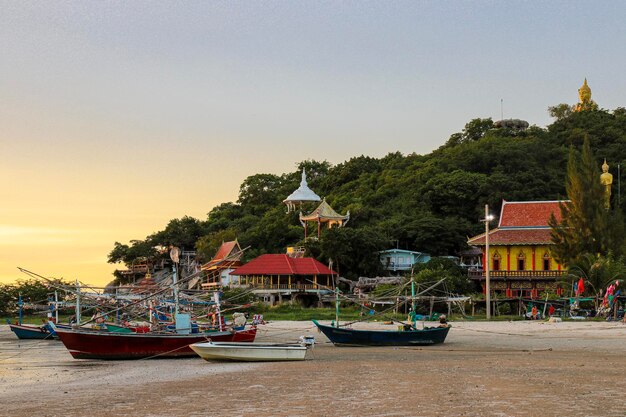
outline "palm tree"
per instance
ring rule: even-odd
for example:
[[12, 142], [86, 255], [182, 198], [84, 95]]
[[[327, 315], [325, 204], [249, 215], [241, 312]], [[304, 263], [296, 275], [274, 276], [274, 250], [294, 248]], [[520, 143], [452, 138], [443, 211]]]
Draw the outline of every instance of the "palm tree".
[[619, 280], [621, 276], [626, 275], [626, 266], [621, 258], [616, 260], [610, 253], [606, 257], [599, 255], [594, 255], [590, 253], [586, 253], [577, 258], [568, 268], [567, 278], [571, 279], [572, 286], [575, 280], [582, 276], [586, 286], [591, 287], [594, 295], [606, 287], [613, 281]]

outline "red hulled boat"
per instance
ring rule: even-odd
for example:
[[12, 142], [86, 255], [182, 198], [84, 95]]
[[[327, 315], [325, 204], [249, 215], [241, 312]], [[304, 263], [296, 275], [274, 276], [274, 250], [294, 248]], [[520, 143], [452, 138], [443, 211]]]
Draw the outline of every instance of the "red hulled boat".
[[188, 334], [164, 333], [125, 333], [99, 332], [87, 330], [77, 330], [55, 329], [58, 336], [75, 359], [105, 359], [109, 360], [130, 359], [137, 359], [154, 357], [159, 358], [190, 357], [197, 356], [195, 352], [188, 346], [193, 343], [204, 342], [208, 340], [224, 342], [253, 342], [256, 335], [256, 326], [246, 330]]

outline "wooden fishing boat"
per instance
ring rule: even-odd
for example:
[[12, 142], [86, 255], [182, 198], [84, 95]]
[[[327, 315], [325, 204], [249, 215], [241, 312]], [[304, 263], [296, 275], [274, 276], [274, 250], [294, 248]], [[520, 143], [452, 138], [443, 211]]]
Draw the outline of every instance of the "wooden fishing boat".
[[155, 357], [162, 358], [185, 357], [193, 357], [196, 353], [188, 346], [191, 344], [206, 341], [209, 337], [213, 340], [227, 342], [253, 342], [256, 335], [256, 327], [241, 331], [229, 331], [213, 332], [206, 334], [146, 333], [131, 333], [101, 332], [85, 330], [75, 330], [57, 329], [57, 334], [72, 356], [76, 359], [135, 359]]
[[299, 344], [259, 343], [223, 342], [216, 342], [212, 341], [191, 344], [190, 348], [198, 354], [202, 358], [208, 361], [216, 360], [235, 361], [289, 361], [304, 360], [307, 350], [306, 346]]
[[336, 346], [404, 346], [431, 345], [443, 343], [449, 331], [450, 327], [426, 327], [422, 329], [398, 330], [359, 330], [343, 327], [334, 327], [320, 324], [315, 320], [312, 321], [326, 337]]
[[46, 339], [51, 340], [55, 338], [55, 330], [51, 326], [47, 324], [40, 326], [29, 325], [9, 324], [10, 329], [14, 332], [19, 339]]

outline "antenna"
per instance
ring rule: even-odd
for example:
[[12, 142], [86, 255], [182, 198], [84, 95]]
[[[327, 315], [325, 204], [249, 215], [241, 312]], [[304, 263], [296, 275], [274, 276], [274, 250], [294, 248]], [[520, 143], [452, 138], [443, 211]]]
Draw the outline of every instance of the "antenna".
[[501, 97], [501, 120], [504, 120], [503, 113], [503, 100]]

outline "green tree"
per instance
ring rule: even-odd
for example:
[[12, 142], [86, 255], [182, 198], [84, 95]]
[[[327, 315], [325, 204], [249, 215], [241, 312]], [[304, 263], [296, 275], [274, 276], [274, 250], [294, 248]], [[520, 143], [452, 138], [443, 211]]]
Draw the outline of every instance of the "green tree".
[[438, 290], [444, 289], [447, 294], [464, 294], [472, 292], [474, 288], [473, 284], [469, 279], [466, 270], [457, 265], [454, 261], [448, 258], [438, 257], [433, 257], [430, 261], [424, 264], [419, 264], [415, 266], [414, 271], [416, 275], [416, 282], [436, 281], [445, 278], [446, 280]]
[[148, 237], [148, 244], [155, 246], [162, 246], [173, 245], [185, 250], [192, 250], [195, 246], [196, 241], [207, 232], [205, 224], [199, 220], [189, 216], [185, 216], [179, 219], [175, 219], [171, 220], [163, 231], [160, 231]]
[[[209, 211], [206, 221], [186, 220], [190, 228], [180, 227], [180, 219], [153, 235], [124, 245], [117, 243], [111, 254], [111, 260], [128, 260], [151, 251], [157, 240], [163, 244], [171, 242], [186, 248], [194, 246], [207, 257], [212, 256], [223, 235], [225, 241], [236, 236], [243, 247], [250, 246], [245, 259], [265, 253], [283, 253], [286, 247], [302, 241], [303, 235], [297, 212], [286, 214], [282, 201], [299, 186], [301, 167], [306, 167], [310, 187], [342, 214], [350, 209], [350, 223], [340, 231], [323, 230], [321, 242], [307, 242], [310, 254], [326, 264], [331, 256], [342, 276], [377, 275], [378, 257], [371, 255], [378, 250], [387, 249], [398, 240], [399, 247], [441, 255], [455, 255], [464, 248], [467, 238], [481, 231], [480, 219], [485, 202], [498, 209], [502, 201], [555, 200], [566, 194], [563, 168], [567, 163], [569, 146], [580, 148], [585, 137], [589, 138], [590, 148], [598, 158], [606, 158], [615, 176], [616, 161], [622, 161], [626, 151], [626, 111], [619, 108], [612, 111], [599, 110], [569, 113], [565, 107], [555, 121], [544, 129], [532, 127], [520, 134], [504, 129], [493, 129], [490, 119], [473, 119], [443, 147], [424, 155], [391, 152], [383, 157], [358, 156], [334, 166], [326, 162], [302, 161], [293, 172], [276, 175], [262, 173], [248, 177], [241, 186], [238, 201], [219, 205]], [[626, 205], [609, 216], [610, 229], [619, 230], [619, 218]], [[621, 251], [612, 243], [607, 245], [619, 260]], [[303, 204], [302, 211], [307, 212], [315, 208], [315, 203]], [[599, 164], [596, 160], [594, 179], [599, 178]]]
[[552, 215], [549, 222], [552, 240], [555, 244], [552, 250], [555, 257], [559, 262], [568, 265], [585, 254], [606, 255], [611, 252], [619, 256], [623, 253], [624, 242], [623, 229], [623, 222], [620, 214], [616, 211], [604, 209], [604, 190], [599, 180], [600, 173], [597, 162], [594, 158], [590, 147], [589, 140], [585, 137], [581, 155], [571, 148], [568, 163], [566, 187], [569, 202], [562, 204], [560, 208], [561, 216], [560, 222]]
[[623, 258], [615, 259], [611, 253], [606, 256], [595, 255], [588, 253], [577, 257], [577, 258], [572, 264], [568, 266], [568, 282], [572, 284], [582, 276], [585, 282], [585, 292], [593, 294], [597, 294], [601, 290], [607, 287], [611, 282], [622, 279], [626, 274], [626, 267]]
[[247, 212], [257, 215], [262, 215], [264, 211], [281, 203], [282, 200], [276, 191], [282, 187], [282, 180], [279, 176], [271, 174], [256, 174], [246, 178], [240, 188], [238, 202], [241, 206], [245, 208]]
[[325, 263], [332, 259], [334, 268], [343, 276], [354, 280], [360, 276], [378, 276], [382, 271], [382, 265], [380, 262], [378, 252], [386, 248], [387, 244], [386, 239], [372, 228], [354, 228], [344, 227], [326, 230], [320, 241], [320, 246], [321, 252], [320, 259]]
[[235, 240], [237, 237], [237, 232], [233, 229], [225, 229], [217, 232], [213, 232], [198, 239], [196, 243], [196, 251], [198, 260], [204, 263], [209, 261], [215, 255], [217, 251], [224, 242]]
[[572, 113], [572, 108], [570, 105], [563, 103], [557, 105], [549, 107], [548, 110], [549, 115], [554, 118], [558, 120], [560, 120], [569, 117]]
[[116, 263], [123, 262], [126, 266], [130, 266], [136, 260], [141, 259], [152, 260], [159, 256], [159, 255], [150, 240], [131, 240], [130, 245], [122, 244], [119, 242], [115, 242], [113, 250], [108, 254], [108, 263]]
[[52, 294], [57, 288], [70, 285], [71, 284], [60, 279], [51, 279], [51, 282], [42, 281], [37, 279], [28, 279], [24, 280], [18, 280], [13, 284], [0, 284], [0, 314], [4, 315], [9, 314], [14, 314], [17, 310], [17, 301], [20, 294], [23, 301], [27, 303], [32, 303], [44, 305], [48, 303], [48, 296]]
[[493, 119], [489, 118], [484, 119], [476, 118], [467, 123], [464, 128], [462, 133], [463, 137], [463, 141], [467, 142], [476, 141], [480, 140], [487, 132], [494, 127]]
[[0, 284], [0, 315], [6, 315], [11, 313], [15, 310], [16, 306], [16, 299], [15, 297], [14, 286], [9, 284]]

